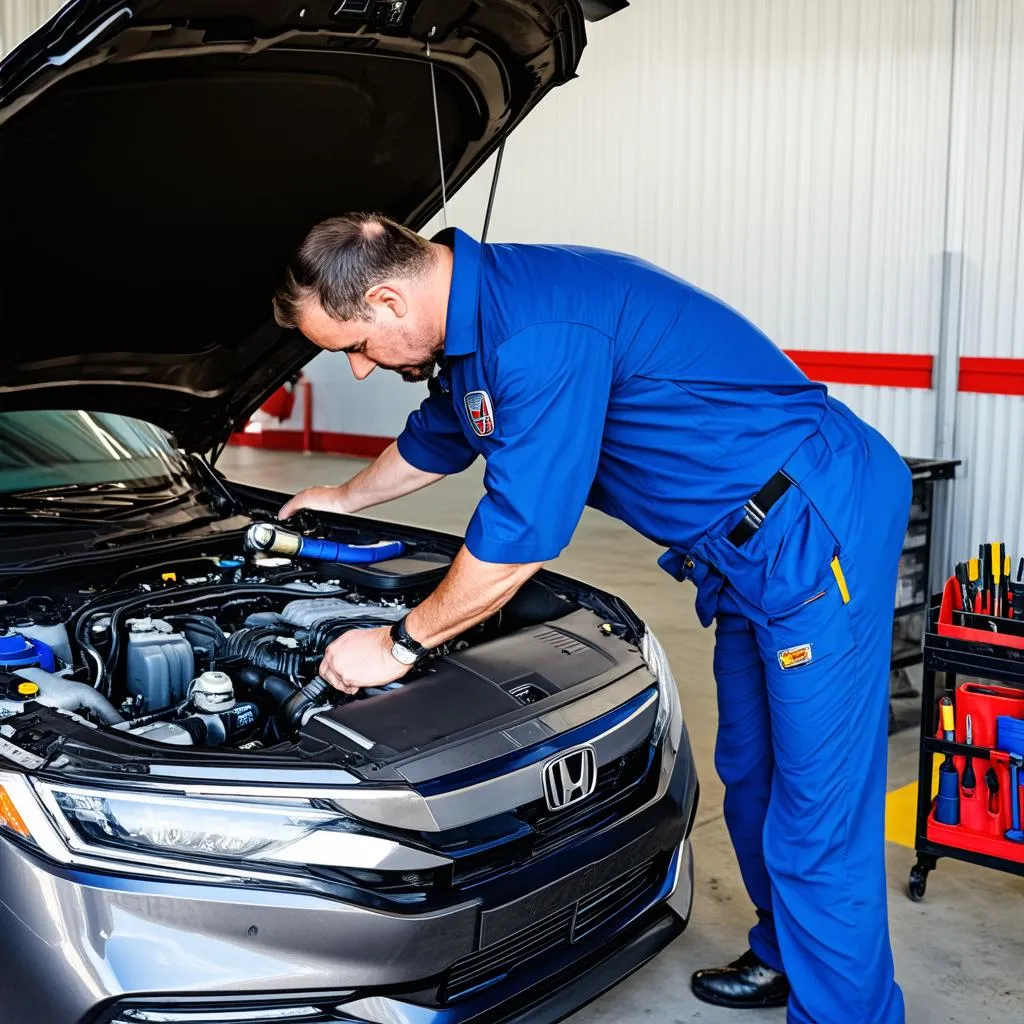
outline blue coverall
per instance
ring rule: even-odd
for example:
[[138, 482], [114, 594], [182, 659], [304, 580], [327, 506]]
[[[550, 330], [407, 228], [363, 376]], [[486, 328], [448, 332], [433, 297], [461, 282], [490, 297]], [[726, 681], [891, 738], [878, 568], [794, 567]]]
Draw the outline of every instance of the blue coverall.
[[[446, 325], [444, 366], [397, 441], [403, 458], [425, 472], [451, 474], [484, 455], [486, 492], [467, 527], [466, 547], [484, 562], [525, 563], [552, 560], [567, 545], [587, 503], [620, 519], [668, 549], [659, 562], [670, 574], [695, 582], [701, 624], [717, 623], [714, 663], [720, 716], [715, 765], [726, 787], [725, 818], [758, 919], [749, 939], [755, 954], [791, 981], [789, 1020], [817, 1024], [903, 1022], [903, 998], [896, 984], [888, 934], [884, 848], [889, 659], [897, 569], [910, 503], [910, 471], [885, 439], [804, 375], [768, 338], [735, 311], [676, 277], [632, 257], [593, 249], [520, 245], [484, 245], [458, 230], [437, 237], [454, 249], [454, 271]], [[750, 499], [781, 470], [792, 483], [744, 544], [728, 539]]]

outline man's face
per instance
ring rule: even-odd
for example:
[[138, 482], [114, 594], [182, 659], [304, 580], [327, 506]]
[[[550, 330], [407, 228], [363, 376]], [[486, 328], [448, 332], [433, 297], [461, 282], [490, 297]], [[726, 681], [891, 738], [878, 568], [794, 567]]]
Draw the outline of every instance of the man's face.
[[414, 314], [412, 305], [401, 292], [388, 286], [380, 286], [368, 294], [371, 320], [340, 321], [327, 314], [316, 300], [311, 300], [303, 312], [299, 325], [301, 331], [312, 342], [326, 351], [343, 352], [347, 355], [353, 374], [357, 380], [363, 380], [379, 366], [399, 373], [404, 380], [411, 382], [425, 381], [432, 376], [443, 350], [443, 344], [436, 329]]

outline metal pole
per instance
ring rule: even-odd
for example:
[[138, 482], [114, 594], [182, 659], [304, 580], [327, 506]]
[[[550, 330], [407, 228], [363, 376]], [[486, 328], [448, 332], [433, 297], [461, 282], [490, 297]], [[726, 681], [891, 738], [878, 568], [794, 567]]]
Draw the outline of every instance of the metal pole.
[[302, 382], [303, 392], [303, 442], [304, 454], [311, 454], [313, 450], [313, 394], [312, 383], [307, 379], [303, 378]]

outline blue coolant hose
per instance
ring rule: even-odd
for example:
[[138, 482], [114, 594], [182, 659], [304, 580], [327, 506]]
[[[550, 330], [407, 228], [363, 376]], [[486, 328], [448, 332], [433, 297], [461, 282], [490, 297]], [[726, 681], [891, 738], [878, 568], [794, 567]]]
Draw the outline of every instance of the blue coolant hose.
[[395, 540], [366, 545], [355, 545], [305, 537], [300, 534], [267, 524], [253, 524], [246, 532], [246, 547], [252, 550], [327, 562], [349, 564], [370, 564], [401, 556], [407, 550], [404, 542]]

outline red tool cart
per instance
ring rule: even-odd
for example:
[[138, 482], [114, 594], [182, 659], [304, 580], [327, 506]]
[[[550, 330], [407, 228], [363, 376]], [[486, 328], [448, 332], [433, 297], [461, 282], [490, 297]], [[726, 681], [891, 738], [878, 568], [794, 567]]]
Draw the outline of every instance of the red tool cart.
[[[930, 604], [924, 644], [923, 692], [916, 841], [917, 860], [909, 874], [908, 895], [914, 902], [924, 898], [928, 877], [940, 858], [949, 857], [1024, 876], [1024, 833], [1021, 828], [1024, 751], [1006, 751], [1007, 735], [1024, 735], [1024, 607], [1019, 607], [1015, 617], [964, 612], [959, 581], [952, 577]], [[932, 798], [936, 753], [946, 757], [939, 771], [940, 787], [948, 795]], [[956, 805], [951, 804], [953, 772], [956, 780]]]

